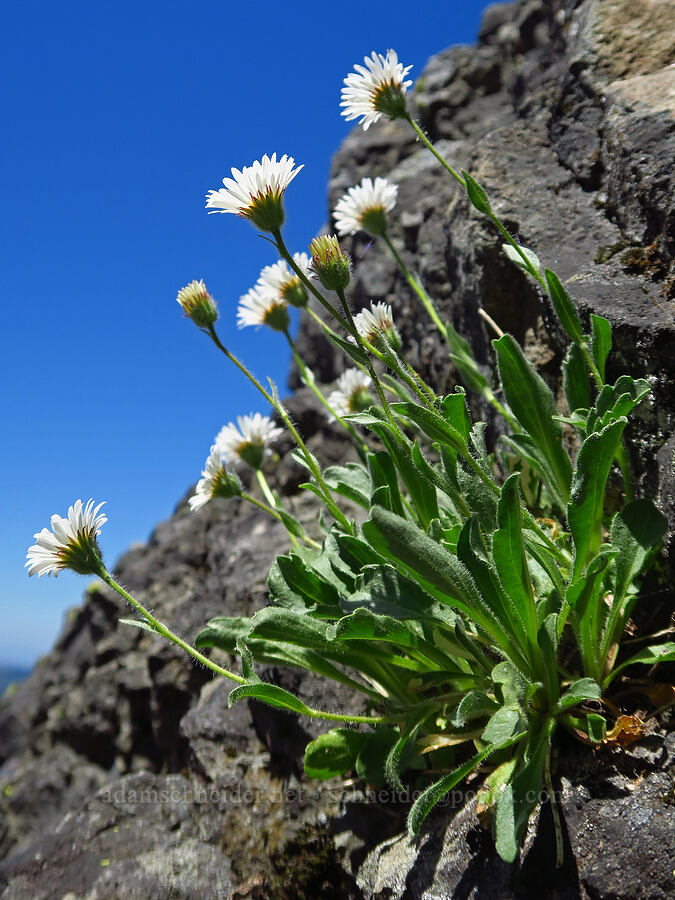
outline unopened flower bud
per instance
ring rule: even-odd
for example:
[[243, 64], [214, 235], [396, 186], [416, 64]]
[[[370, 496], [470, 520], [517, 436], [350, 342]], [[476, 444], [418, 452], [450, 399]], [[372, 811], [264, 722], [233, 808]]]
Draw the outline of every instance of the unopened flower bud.
[[218, 311], [215, 302], [205, 287], [203, 280], [195, 281], [180, 290], [177, 296], [177, 301], [181, 306], [185, 315], [193, 321], [199, 328], [208, 328], [214, 324], [218, 317]]
[[313, 239], [310, 245], [310, 252], [312, 256], [313, 267], [322, 284], [327, 290], [338, 291], [343, 290], [348, 285], [350, 278], [350, 258], [340, 247], [337, 237], [325, 235]]

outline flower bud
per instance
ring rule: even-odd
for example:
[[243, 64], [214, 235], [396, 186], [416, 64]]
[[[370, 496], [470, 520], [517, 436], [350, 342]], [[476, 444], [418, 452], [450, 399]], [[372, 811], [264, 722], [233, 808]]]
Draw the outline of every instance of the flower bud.
[[193, 321], [199, 328], [208, 328], [214, 324], [218, 317], [218, 312], [216, 304], [206, 288], [203, 280], [195, 281], [180, 290], [177, 296], [177, 301], [181, 306], [185, 315]]
[[348, 285], [350, 278], [350, 258], [340, 247], [337, 237], [325, 235], [313, 239], [310, 245], [313, 267], [322, 284], [327, 290], [338, 291], [343, 290]]

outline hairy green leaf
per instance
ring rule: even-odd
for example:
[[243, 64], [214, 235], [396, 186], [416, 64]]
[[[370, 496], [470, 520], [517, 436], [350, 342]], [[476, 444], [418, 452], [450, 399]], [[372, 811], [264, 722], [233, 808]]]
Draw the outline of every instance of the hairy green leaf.
[[571, 464], [562, 443], [562, 425], [553, 419], [557, 411], [552, 393], [527, 359], [512, 336], [505, 335], [493, 342], [497, 353], [500, 376], [506, 399], [512, 411], [524, 429], [533, 439], [545, 457], [558, 494], [565, 500], [568, 496], [571, 477]]
[[602, 519], [604, 511], [605, 487], [611, 466], [619, 445], [627, 420], [623, 417], [605, 427], [601, 432], [589, 434], [584, 441], [578, 456], [567, 513], [567, 517], [575, 548], [573, 580], [577, 579], [599, 547], [602, 539]]
[[545, 269], [545, 276], [550, 297], [557, 315], [565, 331], [572, 341], [578, 344], [582, 344], [584, 340], [581, 323], [575, 306], [566, 290], [555, 273], [549, 269]]
[[319, 780], [324, 780], [350, 771], [355, 768], [357, 755], [369, 737], [369, 734], [346, 729], [335, 729], [321, 735], [306, 745], [304, 760], [304, 765], [306, 776]]
[[605, 367], [607, 358], [612, 346], [612, 331], [611, 326], [608, 320], [595, 314], [591, 314], [592, 336], [592, 354], [596, 365], [603, 379], [605, 378]]

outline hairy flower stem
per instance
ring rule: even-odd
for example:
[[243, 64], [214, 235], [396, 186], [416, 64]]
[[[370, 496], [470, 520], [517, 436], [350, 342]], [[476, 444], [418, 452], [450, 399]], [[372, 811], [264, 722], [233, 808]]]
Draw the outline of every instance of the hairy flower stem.
[[326, 506], [333, 516], [348, 533], [354, 532], [352, 526], [336, 504], [329, 489], [322, 476], [321, 471], [314, 458], [307, 448], [278, 397], [275, 389], [271, 395], [242, 362], [223, 345], [218, 336], [213, 325], [204, 331], [209, 335], [218, 348], [253, 384], [280, 416], [302, 453], [309, 469], [316, 481]]
[[[198, 662], [217, 674], [241, 685], [246, 685], [250, 683], [247, 679], [215, 663], [166, 627], [147, 610], [136, 599], [117, 583], [102, 565], [101, 571], [98, 573], [102, 580], [123, 597], [137, 612], [141, 614], [153, 631], [176, 645], [186, 652]], [[347, 715], [319, 710], [308, 707], [303, 714], [308, 718], [349, 723], [382, 724], [396, 720], [394, 716], [361, 716]]]
[[332, 317], [336, 319], [345, 331], [349, 332], [348, 323], [321, 293], [299, 266], [287, 248], [279, 229], [273, 233], [277, 248], [280, 254], [303, 284], [329, 313]]
[[[278, 509], [279, 504], [278, 504], [270, 488], [266, 478], [261, 469], [256, 469], [256, 477], [259, 485], [271, 509]], [[293, 546], [298, 547], [299, 545], [297, 538], [290, 528], [287, 528], [287, 530]], [[277, 518], [285, 524], [283, 517], [277, 512]]]
[[178, 646], [199, 662], [217, 674], [242, 685], [247, 683], [246, 679], [216, 664], [190, 645], [160, 622], [140, 603], [114, 580], [102, 564], [99, 574], [100, 578], [125, 599], [144, 619], [156, 633]]
[[[265, 512], [273, 518], [283, 524], [283, 518], [275, 507], [267, 504], [252, 495], [242, 491], [240, 497]], [[301, 538], [306, 544], [314, 549], [321, 550], [321, 545], [308, 536], [303, 532]], [[297, 541], [290, 531], [289, 536], [297, 547]]]
[[549, 743], [546, 753], [544, 769], [544, 781], [551, 805], [551, 809], [553, 820], [555, 837], [556, 853], [556, 868], [560, 868], [564, 860], [564, 850], [563, 835], [559, 810], [552, 781], [551, 772], [551, 747], [550, 740], [554, 727], [554, 722], [549, 727]]
[[[397, 424], [383, 390], [382, 386], [370, 360], [366, 354], [366, 366], [371, 379], [376, 389], [383, 410], [391, 426], [395, 429], [395, 433], [401, 437], [403, 437]], [[355, 340], [358, 346], [366, 350], [366, 346], [358, 331], [354, 322], [353, 316], [343, 290], [336, 290], [337, 294], [348, 322], [348, 331]]]
[[351, 424], [342, 419], [335, 411], [317, 385], [312, 370], [307, 367], [301, 357], [292, 338], [287, 330], [284, 332], [301, 375], [303, 382], [314, 394], [328, 412], [350, 436], [363, 453], [369, 452], [369, 448], [363, 439], [356, 431]]
[[405, 118], [411, 126], [420, 140], [442, 165], [455, 180], [464, 188], [466, 186], [464, 181], [460, 174], [454, 170], [438, 152], [417, 123], [408, 113]]
[[[395, 247], [385, 232], [382, 237], [392, 254], [399, 268], [413, 290], [421, 301], [425, 309], [444, 339], [448, 342], [448, 327], [442, 321], [431, 299], [421, 283], [408, 269]], [[483, 396], [486, 401], [509, 423], [512, 428], [518, 430], [517, 422], [499, 401], [489, 387], [485, 386], [479, 393]]]

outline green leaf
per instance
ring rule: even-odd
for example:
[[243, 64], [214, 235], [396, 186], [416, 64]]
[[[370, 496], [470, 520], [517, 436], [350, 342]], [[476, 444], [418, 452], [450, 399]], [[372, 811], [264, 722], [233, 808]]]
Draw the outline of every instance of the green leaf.
[[352, 462], [348, 462], [343, 466], [330, 466], [323, 471], [323, 479], [330, 489], [365, 508], [369, 509], [369, 500], [372, 488], [371, 480], [367, 471], [362, 465]]
[[588, 368], [582, 350], [578, 344], [572, 343], [569, 347], [567, 355], [563, 365], [563, 385], [570, 412], [580, 409], [589, 409], [591, 404], [590, 397]]
[[492, 212], [487, 194], [483, 187], [466, 171], [462, 169], [461, 173], [464, 180], [468, 197], [473, 206], [482, 213], [488, 215]]
[[609, 321], [602, 317], [591, 313], [592, 337], [592, 355], [596, 365], [603, 379], [605, 378], [605, 367], [607, 358], [612, 346], [612, 330]]
[[502, 585], [513, 601], [518, 611], [519, 618], [532, 642], [536, 641], [537, 625], [537, 617], [527, 559], [523, 542], [522, 523], [518, 473], [513, 473], [503, 485], [498, 506], [498, 530], [494, 533], [492, 550], [494, 562]]
[[531, 734], [527, 750], [527, 759], [519, 769], [516, 775], [506, 786], [498, 798], [495, 819], [495, 844], [500, 857], [507, 862], [513, 862], [517, 855], [530, 814], [539, 801], [542, 788], [542, 774], [549, 743], [549, 735], [547, 727], [542, 727], [538, 734]]
[[361, 779], [377, 789], [385, 783], [385, 768], [387, 758], [398, 738], [397, 733], [391, 728], [379, 728], [367, 735], [367, 739], [361, 747], [356, 760], [356, 772]]
[[378, 552], [403, 564], [416, 576], [416, 580], [442, 602], [459, 609], [496, 638], [500, 646], [505, 647], [510, 643], [500, 624], [481, 596], [467, 568], [414, 524], [384, 509], [377, 507], [371, 510], [371, 518], [363, 526], [363, 532]]
[[343, 339], [333, 332], [325, 332], [328, 339], [332, 344], [345, 353], [347, 357], [358, 366], [365, 366], [367, 363], [367, 354], [357, 345]]
[[464, 444], [468, 443], [471, 426], [471, 422], [467, 407], [466, 395], [463, 390], [456, 390], [454, 393], [447, 395], [440, 400], [441, 413], [448, 423], [460, 434]]
[[397, 415], [403, 416], [418, 425], [427, 436], [433, 441], [447, 446], [459, 453], [467, 453], [466, 443], [458, 430], [448, 423], [446, 419], [434, 412], [411, 402], [397, 402], [390, 405], [392, 409]]
[[[516, 248], [507, 242], [502, 245], [502, 250], [510, 261], [527, 274], [531, 274], [531, 271]], [[530, 249], [520, 245], [520, 249], [536, 272], [539, 273], [541, 269], [541, 264], [537, 255]]]
[[404, 509], [400, 492], [396, 468], [392, 459], [386, 451], [382, 450], [375, 453], [369, 453], [367, 459], [372, 487], [370, 503], [378, 502], [374, 500], [378, 489], [387, 488], [389, 492], [389, 498], [388, 503], [380, 503], [400, 515], [404, 515]]
[[268, 579], [268, 585], [271, 595], [285, 606], [301, 605], [306, 606], [316, 605], [337, 611], [339, 607], [339, 593], [336, 587], [308, 567], [311, 561], [318, 558], [316, 554], [302, 550], [302, 555], [298, 553], [278, 557]]
[[148, 622], [134, 619], [121, 618], [117, 620], [120, 624], [129, 625], [154, 634], [160, 634], [155, 627], [149, 624]]
[[451, 351], [450, 358], [458, 370], [466, 386], [482, 396], [488, 384], [487, 379], [480, 370], [475, 360], [470, 346], [466, 340], [460, 336], [451, 323], [445, 322], [445, 328], [446, 338]]
[[563, 513], [566, 509], [567, 495], [559, 490], [556, 476], [547, 457], [534, 438], [528, 434], [523, 433], [500, 437], [500, 443], [508, 447], [529, 464], [542, 479], [553, 504], [557, 506]]
[[564, 499], [568, 498], [571, 475], [571, 464], [562, 443], [562, 426], [553, 419], [557, 411], [552, 393], [527, 359], [512, 336], [506, 335], [493, 342], [497, 353], [500, 376], [506, 399], [512, 411], [526, 432], [531, 436], [546, 459], [558, 494]]
[[425, 712], [413, 717], [402, 730], [398, 738], [391, 748], [387, 756], [385, 763], [384, 771], [386, 782], [396, 790], [403, 791], [403, 785], [400, 778], [401, 764], [401, 760], [405, 751], [414, 739], [419, 728], [427, 716], [427, 712]]
[[427, 480], [423, 472], [415, 466], [408, 449], [388, 425], [380, 423], [372, 428], [385, 446], [409, 492], [423, 527], [427, 529], [432, 519], [439, 517], [438, 503], [435, 485]]
[[228, 697], [228, 707], [232, 707], [237, 702], [244, 699], [256, 699], [271, 706], [295, 712], [304, 715], [311, 715], [312, 711], [298, 698], [290, 692], [278, 686], [260, 682], [260, 683], [241, 685], [232, 690]]
[[588, 713], [586, 717], [588, 739], [594, 743], [600, 743], [606, 738], [606, 721], [604, 717], [598, 714], [592, 713]]
[[503, 706], [496, 711], [491, 717], [482, 735], [482, 740], [490, 744], [497, 745], [506, 742], [516, 734], [523, 731], [520, 710]]
[[572, 580], [575, 582], [600, 545], [602, 538], [602, 520], [604, 511], [605, 487], [613, 459], [616, 454], [627, 420], [623, 417], [607, 426], [600, 432], [589, 434], [584, 441], [578, 456], [567, 512], [567, 517], [575, 548], [574, 566]]
[[558, 709], [561, 711], [577, 705], [585, 700], [598, 700], [601, 696], [601, 689], [597, 682], [591, 678], [581, 678], [570, 685], [558, 702]]
[[481, 691], [471, 690], [466, 693], [458, 705], [453, 721], [453, 725], [460, 728], [475, 719], [493, 715], [499, 707], [494, 699]]
[[306, 745], [304, 760], [304, 769], [308, 777], [319, 780], [323, 780], [343, 774], [355, 768], [357, 755], [370, 735], [366, 733], [345, 729], [335, 729], [321, 735]]
[[545, 269], [545, 274], [549, 295], [559, 319], [565, 331], [572, 341], [578, 344], [583, 344], [584, 338], [581, 323], [575, 306], [566, 290], [555, 273], [549, 269]]
[[412, 620], [401, 621], [389, 616], [376, 614], [365, 608], [359, 608], [349, 615], [342, 618], [336, 623], [328, 626], [326, 633], [329, 640], [347, 641], [374, 640], [396, 644], [403, 647], [415, 648], [421, 641], [421, 635]]
[[435, 805], [458, 783], [475, 769], [496, 748], [488, 746], [462, 765], [430, 786], [417, 798], [410, 811], [407, 822], [408, 832], [411, 837], [416, 837], [423, 823]]
[[627, 504], [615, 517], [612, 524], [610, 541], [619, 551], [616, 563], [616, 572], [614, 590], [615, 602], [622, 600], [636, 575], [641, 571], [649, 550], [656, 545], [666, 532], [668, 525], [668, 520], [649, 499], [638, 499]]
[[218, 617], [209, 621], [206, 627], [199, 632], [195, 640], [195, 648], [217, 647], [229, 653], [235, 653], [237, 640], [248, 637], [251, 626], [251, 619], [242, 617]]
[[629, 666], [636, 664], [655, 665], [662, 662], [670, 662], [675, 661], [675, 642], [667, 642], [662, 644], [648, 646], [624, 661], [613, 670], [611, 674], [604, 683], [606, 687], [618, 673]]

